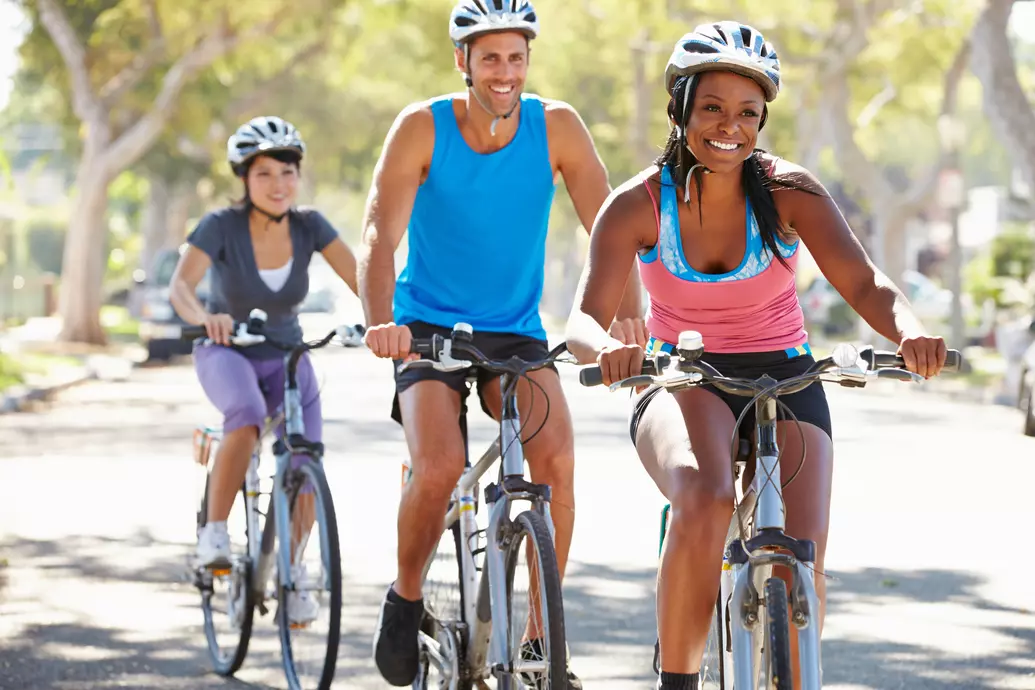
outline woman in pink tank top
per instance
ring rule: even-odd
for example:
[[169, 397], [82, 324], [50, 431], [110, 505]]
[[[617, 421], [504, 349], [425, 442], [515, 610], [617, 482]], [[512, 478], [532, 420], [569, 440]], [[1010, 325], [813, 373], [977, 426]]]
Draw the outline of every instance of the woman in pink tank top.
[[[567, 331], [568, 346], [582, 363], [598, 362], [606, 385], [639, 372], [646, 351], [670, 350], [684, 329], [703, 334], [706, 361], [728, 376], [756, 378], [766, 373], [779, 381], [802, 373], [813, 363], [793, 280], [800, 241], [805, 243], [830, 283], [875, 330], [898, 344], [909, 369], [924, 376], [935, 376], [945, 363], [946, 347], [941, 338], [928, 336], [899, 289], [873, 265], [821, 183], [810, 172], [754, 148], [781, 81], [776, 50], [754, 28], [730, 21], [698, 27], [677, 42], [666, 72], [672, 133], [665, 151], [657, 162], [615, 190], [603, 207], [593, 229], [589, 255]], [[673, 508], [659, 570], [657, 610], [660, 654], [659, 689], [697, 688], [699, 668], [718, 592], [724, 540], [733, 509], [734, 485], [730, 465], [730, 443], [736, 416], [750, 401], [705, 387], [667, 395], [652, 387], [636, 395], [630, 433], [643, 465]], [[802, 424], [801, 436], [793, 422], [777, 422], [784, 477], [797, 476], [785, 489], [787, 534], [816, 542], [815, 570], [822, 573], [827, 536], [833, 454], [829, 410], [820, 382], [782, 399]], [[613, 322], [632, 262], [636, 261], [650, 299], [646, 322], [649, 340], [629, 336], [641, 328]], [[740, 428], [750, 435], [755, 425], [752, 408]], [[822, 576], [814, 582], [822, 603], [826, 600]]]

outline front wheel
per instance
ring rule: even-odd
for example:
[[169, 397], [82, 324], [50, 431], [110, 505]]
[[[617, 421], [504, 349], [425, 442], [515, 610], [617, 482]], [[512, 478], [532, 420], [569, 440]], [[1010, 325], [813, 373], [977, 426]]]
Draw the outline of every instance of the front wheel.
[[788, 600], [786, 585], [781, 578], [771, 577], [765, 583], [766, 626], [764, 630], [765, 640], [763, 644], [767, 651], [767, 675], [765, 689], [770, 690], [793, 690], [789, 629]]
[[532, 511], [526, 511], [519, 514], [513, 523], [505, 560], [507, 613], [509, 620], [508, 660], [512, 673], [503, 672], [499, 676], [499, 690], [515, 690], [527, 688], [538, 690], [561, 690], [567, 688], [567, 668], [565, 630], [560, 577], [551, 533], [544, 516]]
[[328, 483], [321, 466], [311, 460], [292, 472], [287, 498], [290, 511], [290, 535], [277, 535], [278, 539], [291, 539], [292, 586], [286, 586], [288, 578], [278, 572], [278, 603], [277, 618], [284, 670], [291, 690], [328, 690], [334, 678], [340, 635], [340, 621], [342, 602], [342, 581], [338, 533], [335, 512]]

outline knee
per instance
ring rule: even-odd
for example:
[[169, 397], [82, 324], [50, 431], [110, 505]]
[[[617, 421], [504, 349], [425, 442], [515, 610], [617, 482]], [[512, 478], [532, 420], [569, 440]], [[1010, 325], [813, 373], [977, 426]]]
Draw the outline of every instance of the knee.
[[712, 528], [725, 528], [733, 513], [735, 495], [732, 483], [712, 482], [695, 476], [692, 481], [680, 482], [670, 498], [672, 514], [672, 527], [692, 530], [696, 532]]
[[226, 410], [224, 424], [224, 433], [231, 433], [243, 428], [252, 428], [257, 438], [259, 429], [263, 428], [267, 415], [267, 407], [263, 399], [249, 397], [235, 402]]
[[464, 462], [462, 449], [428, 447], [419, 449], [412, 457], [411, 462], [412, 474], [410, 480], [410, 490], [415, 491], [422, 499], [432, 501], [444, 501], [448, 499], [460, 478], [464, 468]]

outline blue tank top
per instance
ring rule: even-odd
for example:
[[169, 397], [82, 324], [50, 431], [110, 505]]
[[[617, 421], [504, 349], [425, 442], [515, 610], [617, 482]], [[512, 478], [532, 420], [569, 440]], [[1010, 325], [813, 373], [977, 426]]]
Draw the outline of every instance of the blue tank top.
[[476, 153], [465, 141], [456, 122], [452, 94], [431, 102], [435, 131], [434, 151], [427, 178], [418, 190], [408, 229], [408, 253], [406, 265], [397, 280], [393, 307], [396, 324], [420, 321], [449, 328], [459, 321], [470, 323], [476, 330], [516, 334], [546, 339], [538, 310], [543, 288], [546, 238], [555, 187], [548, 149], [544, 106], [536, 95], [522, 95], [517, 133], [505, 148], [490, 154]]

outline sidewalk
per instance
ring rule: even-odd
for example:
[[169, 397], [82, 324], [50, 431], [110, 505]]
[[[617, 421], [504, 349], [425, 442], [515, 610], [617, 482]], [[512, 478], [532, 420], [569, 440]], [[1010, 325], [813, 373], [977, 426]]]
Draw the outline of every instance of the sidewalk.
[[25, 372], [22, 382], [0, 390], [0, 414], [22, 411], [35, 402], [47, 399], [55, 393], [91, 380], [123, 380], [128, 378], [133, 368], [146, 358], [146, 353], [138, 344], [112, 343], [102, 346], [60, 342], [56, 339], [62, 325], [57, 317], [29, 319], [23, 326], [0, 330], [0, 352], [19, 362], [29, 361], [46, 370]]

